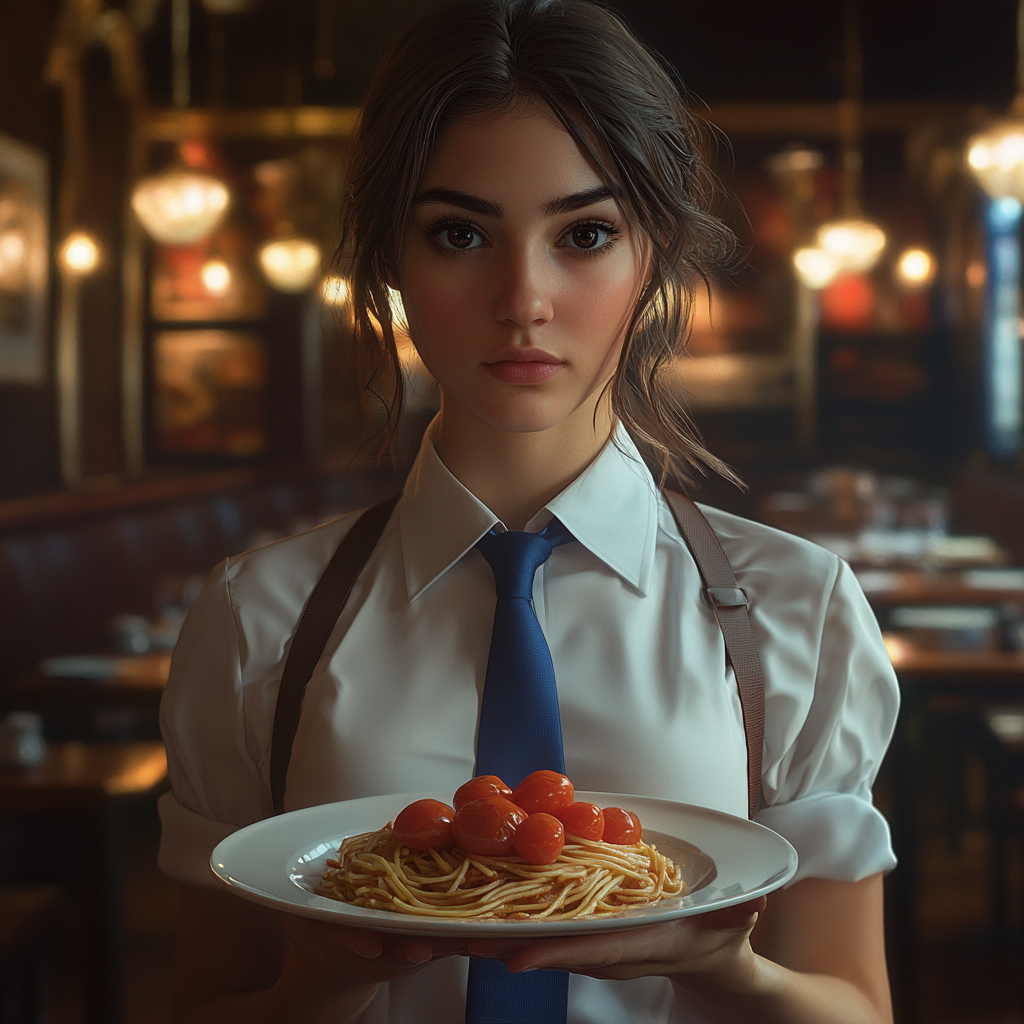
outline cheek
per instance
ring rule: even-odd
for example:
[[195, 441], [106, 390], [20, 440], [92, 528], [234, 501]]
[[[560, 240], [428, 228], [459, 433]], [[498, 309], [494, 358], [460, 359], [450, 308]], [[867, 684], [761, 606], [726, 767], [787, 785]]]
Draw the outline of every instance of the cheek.
[[472, 327], [480, 322], [479, 295], [475, 306], [473, 295], [442, 279], [435, 282], [435, 287], [418, 289], [406, 299], [412, 336], [421, 355], [427, 362], [456, 355], [461, 342], [469, 343], [474, 334]]
[[634, 261], [630, 260], [587, 273], [587, 268], [570, 282], [564, 293], [561, 305], [562, 317], [583, 338], [612, 345], [622, 339], [636, 300], [638, 284]]

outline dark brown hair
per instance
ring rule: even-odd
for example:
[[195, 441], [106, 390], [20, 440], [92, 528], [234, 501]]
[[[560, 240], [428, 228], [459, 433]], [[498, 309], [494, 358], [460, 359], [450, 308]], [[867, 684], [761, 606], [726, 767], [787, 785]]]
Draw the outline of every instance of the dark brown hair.
[[702, 125], [686, 109], [682, 89], [659, 58], [638, 41], [615, 13], [589, 0], [456, 0], [417, 22], [388, 48], [371, 82], [350, 153], [349, 190], [343, 216], [344, 237], [338, 258], [351, 262], [353, 327], [367, 387], [385, 388], [386, 443], [393, 438], [402, 407], [402, 379], [389, 305], [387, 279], [396, 275], [418, 185], [435, 145], [447, 127], [460, 117], [506, 110], [524, 101], [544, 103], [595, 165], [633, 228], [649, 242], [652, 274], [633, 311], [617, 371], [609, 386], [613, 409], [635, 440], [655, 454], [664, 472], [711, 469], [735, 481], [732, 471], [707, 451], [665, 374], [687, 341], [696, 290], [714, 270], [729, 266], [737, 255], [735, 235], [711, 212], [721, 188], [701, 157]]

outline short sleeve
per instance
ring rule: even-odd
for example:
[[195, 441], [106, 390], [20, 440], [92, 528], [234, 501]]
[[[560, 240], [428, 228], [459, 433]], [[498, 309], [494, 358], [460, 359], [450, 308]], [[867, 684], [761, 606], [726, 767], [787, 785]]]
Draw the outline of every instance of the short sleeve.
[[185, 621], [172, 658], [170, 674], [160, 710], [161, 731], [166, 745], [171, 792], [160, 799], [162, 833], [158, 863], [163, 871], [175, 878], [195, 884], [214, 884], [208, 863], [214, 846], [230, 833], [265, 816], [262, 778], [246, 744], [237, 628], [228, 585], [228, 561], [215, 568]]
[[[820, 621], [813, 692], [808, 703], [797, 693], [800, 680], [772, 680], [762, 781], [763, 805], [754, 819], [789, 839], [799, 854], [799, 868], [793, 882], [810, 877], [853, 882], [896, 866], [888, 824], [872, 802], [872, 787], [895, 727], [899, 704], [897, 682], [872, 610], [848, 565], [840, 560]], [[784, 734], [771, 725], [773, 705], [787, 711], [804, 706], [807, 714], [794, 726], [791, 716]]]

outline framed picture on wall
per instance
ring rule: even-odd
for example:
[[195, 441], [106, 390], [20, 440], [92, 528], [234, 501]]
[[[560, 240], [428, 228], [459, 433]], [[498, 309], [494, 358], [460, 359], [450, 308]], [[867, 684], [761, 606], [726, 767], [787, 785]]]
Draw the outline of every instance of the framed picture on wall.
[[46, 159], [42, 153], [0, 133], [0, 383], [37, 384], [44, 380], [46, 372], [45, 323], [48, 274], [48, 171]]
[[251, 457], [263, 454], [266, 447], [265, 395], [267, 380], [267, 361], [263, 339], [253, 331], [214, 329], [159, 330], [153, 340], [155, 444], [158, 454], [166, 456], [219, 457]]

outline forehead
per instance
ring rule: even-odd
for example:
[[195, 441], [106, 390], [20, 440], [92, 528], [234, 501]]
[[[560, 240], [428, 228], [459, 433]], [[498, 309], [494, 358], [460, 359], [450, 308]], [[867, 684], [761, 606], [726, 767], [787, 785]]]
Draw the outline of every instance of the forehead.
[[595, 188], [605, 184], [590, 159], [547, 108], [531, 104], [496, 114], [463, 118], [448, 126], [429, 159], [419, 189], [451, 188], [505, 204], [525, 203], [536, 206], [557, 197]]

